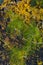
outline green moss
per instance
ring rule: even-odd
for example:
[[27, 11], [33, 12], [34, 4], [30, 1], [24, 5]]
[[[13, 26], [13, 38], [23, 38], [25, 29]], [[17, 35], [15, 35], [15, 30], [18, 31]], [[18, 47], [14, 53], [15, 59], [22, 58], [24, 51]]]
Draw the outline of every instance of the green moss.
[[[42, 38], [40, 34], [40, 32], [38, 28], [38, 26], [37, 28], [34, 20], [33, 23], [28, 24], [30, 25], [25, 24], [23, 19], [21, 19], [23, 18], [15, 14], [14, 16], [16, 17], [13, 19], [14, 20], [10, 22], [7, 27], [7, 30], [6, 30], [9, 35], [13, 34], [13, 33], [17, 35], [17, 36], [22, 34], [25, 41], [23, 47], [21, 49], [16, 47], [11, 48], [10, 59], [10, 63], [11, 61], [12, 65], [25, 65], [24, 58], [25, 57], [30, 53], [30, 54], [34, 53], [34, 50], [33, 52], [32, 48], [35, 49], [37, 44], [41, 43], [40, 44], [42, 43]], [[16, 31], [16, 32], [13, 31], [17, 30]], [[22, 43], [21, 42], [21, 44], [22, 44]], [[30, 51], [31, 51], [32, 52], [30, 52]]]

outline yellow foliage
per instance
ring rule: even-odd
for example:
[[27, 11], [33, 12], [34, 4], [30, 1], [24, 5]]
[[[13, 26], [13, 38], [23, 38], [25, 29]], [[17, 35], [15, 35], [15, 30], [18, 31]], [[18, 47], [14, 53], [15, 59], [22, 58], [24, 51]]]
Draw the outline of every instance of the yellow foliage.
[[[41, 20], [43, 20], [43, 8], [40, 8], [40, 9], [35, 6], [36, 7], [31, 7], [30, 5], [30, 1], [32, 0], [23, 0], [16, 3], [14, 2], [11, 3], [13, 4], [12, 6], [10, 1], [12, 0], [4, 0], [4, 3], [0, 6], [1, 8], [5, 7], [5, 5], [8, 9], [13, 11], [15, 13], [21, 16], [23, 16], [26, 22], [30, 22], [31, 20], [31, 18], [38, 21], [39, 22]], [[7, 4], [10, 3], [9, 7], [8, 5], [6, 6], [6, 4]], [[37, 6], [38, 6], [38, 5], [37, 4]]]
[[38, 9], [37, 7], [31, 7], [29, 3], [31, 0], [23, 0], [19, 2], [18, 2], [16, 7], [15, 5], [15, 12], [19, 14], [17, 15], [21, 15], [26, 19], [24, 20], [30, 22], [31, 21], [31, 17], [32, 18], [38, 21], [43, 20], [43, 14], [42, 16], [43, 12], [43, 9], [42, 8]]
[[41, 61], [37, 63], [39, 64], [37, 65], [42, 65], [42, 61]]
[[43, 9], [41, 7], [40, 12], [41, 13], [43, 14]]
[[10, 3], [11, 0], [4, 0], [4, 1], [0, 6], [1, 9], [5, 7], [6, 7], [7, 4]]

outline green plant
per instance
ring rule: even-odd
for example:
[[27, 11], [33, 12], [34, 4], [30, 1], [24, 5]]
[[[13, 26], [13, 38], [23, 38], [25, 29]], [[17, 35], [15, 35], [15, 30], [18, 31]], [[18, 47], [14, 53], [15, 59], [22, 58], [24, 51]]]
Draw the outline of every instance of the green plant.
[[[13, 34], [14, 37], [14, 35], [18, 36], [22, 34], [23, 35], [24, 43], [23, 47], [22, 48], [18, 47], [14, 47], [14, 45], [11, 49], [10, 58], [10, 63], [13, 65], [25, 65], [24, 58], [25, 57], [29, 54], [30, 50], [32, 52], [30, 54], [35, 52], [33, 51], [32, 48], [35, 49], [37, 44], [41, 44], [42, 42], [42, 38], [40, 34], [40, 32], [38, 28], [39, 27], [36, 27], [35, 21], [31, 21], [33, 22], [28, 25], [26, 24], [22, 18], [23, 17], [21, 17], [16, 14], [13, 16], [15, 16], [13, 21], [11, 21], [8, 25], [6, 30], [7, 32], [10, 36], [11, 38]], [[22, 41], [18, 41], [20, 42]], [[21, 43], [21, 44], [22, 44], [23, 43]]]

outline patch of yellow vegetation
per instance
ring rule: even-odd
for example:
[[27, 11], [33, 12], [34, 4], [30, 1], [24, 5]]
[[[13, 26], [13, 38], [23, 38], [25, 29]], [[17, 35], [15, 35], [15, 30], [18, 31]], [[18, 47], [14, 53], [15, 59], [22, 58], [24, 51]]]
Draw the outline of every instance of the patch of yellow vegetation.
[[4, 8], [4, 6], [5, 8], [7, 4], [10, 3], [11, 0], [4, 0], [4, 2], [0, 5], [0, 9]]
[[[38, 6], [37, 4], [36, 6], [32, 7], [30, 6], [30, 2], [31, 0], [23, 0], [16, 3], [16, 2], [13, 2], [11, 3], [11, 0], [4, 0], [3, 4], [0, 6], [0, 8], [7, 7], [8, 8], [8, 10], [12, 10], [14, 13], [18, 14], [18, 15], [23, 16], [23, 17], [26, 23], [30, 23], [31, 19], [37, 20], [39, 22], [40, 20], [43, 20], [43, 8], [40, 7], [40, 8], [35, 7]], [[9, 3], [11, 4], [9, 6], [7, 5]], [[40, 5], [39, 6], [40, 6]]]
[[37, 63], [39, 64], [37, 65], [42, 65], [42, 61], [41, 61]]
[[36, 7], [31, 7], [29, 3], [31, 0], [21, 0], [23, 1], [19, 1], [16, 5], [17, 6], [13, 5], [15, 6], [12, 10], [16, 13], [21, 16], [22, 15], [27, 23], [27, 21], [30, 22], [31, 20], [31, 18], [37, 20], [38, 21], [43, 20], [43, 8], [40, 8], [40, 9]]

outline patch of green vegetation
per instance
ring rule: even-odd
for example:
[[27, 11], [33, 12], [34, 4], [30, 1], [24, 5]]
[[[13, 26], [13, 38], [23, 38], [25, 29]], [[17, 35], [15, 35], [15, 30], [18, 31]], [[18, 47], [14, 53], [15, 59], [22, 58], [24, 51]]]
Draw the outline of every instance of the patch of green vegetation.
[[31, 6], [33, 7], [39, 5], [42, 9], [43, 7], [43, 0], [31, 0], [30, 3]]
[[43, 0], [41, 0], [40, 5], [42, 9], [43, 7]]
[[30, 3], [31, 6], [36, 6], [37, 5], [36, 0], [31, 0]]
[[[25, 40], [24, 44], [22, 48], [13, 47], [13, 48], [11, 48], [11, 53], [10, 53], [10, 63], [11, 63], [11, 65], [25, 65], [25, 62], [24, 59], [30, 52], [31, 51], [31, 55], [34, 51], [32, 50], [32, 48], [35, 49], [37, 44], [41, 44], [42, 43], [42, 38], [40, 34], [40, 32], [37, 26], [37, 28], [35, 23], [35, 21], [32, 21], [32, 23], [29, 24], [28, 26], [24, 21], [22, 18], [22, 17], [18, 16], [17, 14], [13, 14], [14, 17], [14, 19], [8, 24], [8, 26], [7, 25], [6, 32], [7, 32], [7, 34], [9, 34], [11, 36], [13, 34], [15, 35], [16, 34], [17, 36], [22, 34], [23, 35], [23, 39]], [[22, 43], [21, 44], [22, 44]], [[32, 51], [31, 50], [32, 50]]]

